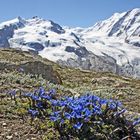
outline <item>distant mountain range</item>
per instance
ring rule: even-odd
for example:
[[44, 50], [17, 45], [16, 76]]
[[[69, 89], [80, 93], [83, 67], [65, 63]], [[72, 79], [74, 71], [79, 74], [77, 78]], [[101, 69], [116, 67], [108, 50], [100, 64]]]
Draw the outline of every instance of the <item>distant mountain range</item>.
[[57, 63], [64, 66], [68, 66], [81, 69], [88, 70], [103, 71], [107, 71], [122, 75], [140, 79], [140, 8], [138, 8], [122, 13], [116, 13], [108, 19], [97, 23], [93, 26], [88, 28], [84, 28], [76, 27], [78, 28], [63, 27], [52, 21], [43, 19], [38, 17], [34, 17], [31, 19], [26, 20], [20, 17], [17, 18], [10, 21], [4, 22], [0, 24], [0, 48], [16, 48], [21, 49], [24, 51], [30, 51], [39, 54], [39, 55]]

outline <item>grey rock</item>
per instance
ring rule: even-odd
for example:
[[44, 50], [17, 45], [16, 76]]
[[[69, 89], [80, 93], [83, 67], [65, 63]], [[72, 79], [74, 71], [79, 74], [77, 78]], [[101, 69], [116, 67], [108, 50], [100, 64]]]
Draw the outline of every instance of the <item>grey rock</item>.
[[54, 22], [50, 20], [52, 27], [51, 25], [50, 30], [59, 34], [61, 34], [65, 33], [65, 29], [64, 31], [63, 29], [59, 24], [55, 23]]
[[43, 50], [44, 48], [45, 47], [41, 44], [37, 42], [30, 42], [25, 44], [29, 46], [29, 47], [34, 49], [34, 50], [38, 52], [39, 51]]
[[[95, 54], [91, 53], [84, 52], [83, 54], [85, 55], [79, 55], [78, 59], [74, 60], [76, 59], [71, 59], [71, 58], [66, 61], [58, 60], [57, 63], [61, 64], [59, 65], [67, 66], [75, 68], [78, 68], [86, 70], [93, 70], [101, 72], [108, 72], [108, 71], [110, 72], [117, 73], [118, 65], [117, 67], [116, 60], [115, 61], [112, 57], [106, 56], [102, 57], [104, 56], [96, 56]], [[82, 56], [86, 55], [85, 56], [85, 57]]]
[[7, 25], [9, 26], [6, 25], [1, 28], [0, 29], [0, 49], [1, 47], [4, 48], [9, 48], [10, 46], [8, 40], [13, 37], [14, 33], [14, 29], [15, 31], [16, 29], [24, 27], [24, 22], [19, 16], [18, 18], [19, 22], [16, 22], [18, 23]]
[[9, 48], [10, 46], [8, 40], [8, 39], [12, 37], [14, 33], [14, 28], [11, 26], [7, 27], [9, 26], [6, 26], [2, 29], [0, 29], [0, 47], [5, 48]]
[[84, 57], [88, 55], [89, 53], [85, 47], [78, 47], [80, 48], [76, 48], [75, 53], [76, 55], [80, 57]]
[[70, 52], [75, 52], [75, 47], [70, 46], [66, 46], [66, 47], [65, 51]]
[[47, 65], [39, 61], [33, 61], [35, 62], [30, 62], [24, 63], [19, 65], [6, 63], [2, 62], [0, 62], [0, 70], [7, 70], [5, 69], [12, 71], [16, 70], [20, 72], [22, 72], [26, 74], [30, 74], [34, 76], [37, 75], [37, 76], [42, 75], [43, 78], [51, 82], [51, 83], [58, 84], [62, 84], [62, 81], [58, 72], [52, 69], [54, 68], [50, 65]]

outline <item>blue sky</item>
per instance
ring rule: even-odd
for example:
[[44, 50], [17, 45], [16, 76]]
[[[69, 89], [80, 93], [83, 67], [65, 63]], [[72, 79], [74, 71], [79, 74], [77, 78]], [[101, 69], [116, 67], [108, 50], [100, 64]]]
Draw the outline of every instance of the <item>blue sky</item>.
[[80, 26], [81, 27], [88, 27], [95, 24], [98, 21], [105, 19], [109, 17], [115, 12], [121, 12], [129, 10], [135, 8], [140, 8], [140, 0], [0, 0], [0, 22], [12, 19], [18, 16], [20, 16], [24, 18], [30, 18], [34, 16], [38, 16], [43, 18], [52, 20], [61, 25], [66, 25], [72, 27]]

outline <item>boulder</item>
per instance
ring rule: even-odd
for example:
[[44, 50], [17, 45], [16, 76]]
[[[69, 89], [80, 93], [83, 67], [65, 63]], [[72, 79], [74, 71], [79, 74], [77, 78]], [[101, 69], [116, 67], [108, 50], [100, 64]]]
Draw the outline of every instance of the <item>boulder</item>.
[[0, 70], [5, 70], [5, 69], [13, 71], [14, 70], [18, 70], [16, 71], [22, 72], [26, 74], [36, 75], [40, 76], [38, 75], [42, 75], [43, 78], [51, 82], [51, 83], [58, 84], [62, 84], [62, 81], [58, 72], [54, 70], [52, 66], [51, 65], [47, 65], [42, 62], [38, 61], [33, 61], [35, 62], [28, 62], [21, 64], [18, 65], [14, 64], [10, 64], [2, 62], [0, 62]]
[[24, 73], [28, 74], [29, 73], [35, 75], [42, 75], [43, 78], [51, 82], [51, 83], [58, 84], [62, 84], [62, 81], [58, 72], [52, 69], [54, 68], [50, 65], [47, 65], [39, 61], [34, 61], [36, 62], [29, 62], [19, 65], [18, 68], [23, 70], [24, 72]]

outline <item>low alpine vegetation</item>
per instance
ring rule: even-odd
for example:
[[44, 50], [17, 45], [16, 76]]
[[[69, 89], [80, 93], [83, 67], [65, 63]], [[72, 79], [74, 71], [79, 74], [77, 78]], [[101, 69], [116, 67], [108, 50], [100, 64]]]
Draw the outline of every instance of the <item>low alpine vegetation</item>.
[[[118, 101], [110, 99], [103, 99], [99, 97], [92, 94], [87, 94], [77, 97], [64, 96], [62, 97], [58, 95], [55, 89], [47, 91], [42, 87], [38, 89], [31, 93], [25, 93], [21, 96], [27, 98], [28, 104], [28, 114], [30, 115], [32, 124], [36, 119], [40, 120], [40, 121], [48, 119], [53, 125], [52, 126], [58, 133], [59, 131], [60, 139], [65, 140], [73, 139], [86, 140], [94, 140], [92, 139], [99, 140], [125, 140], [129, 139], [132, 140], [136, 140], [140, 139], [140, 137], [137, 132], [135, 127], [140, 124], [140, 119], [131, 120], [127, 119], [126, 114], [126, 109], [124, 109], [122, 104]], [[10, 96], [14, 96], [14, 100], [16, 101], [16, 96], [15, 92], [11, 92]]]

